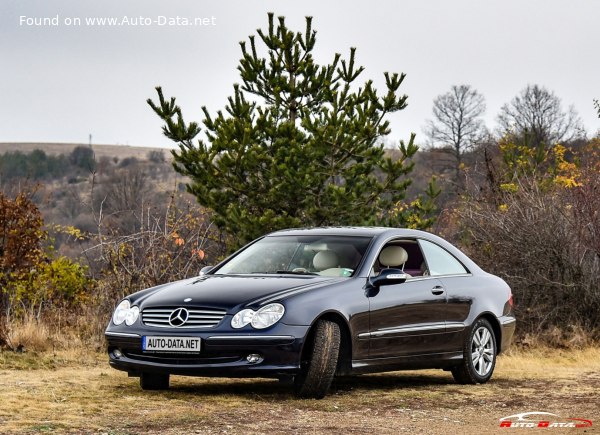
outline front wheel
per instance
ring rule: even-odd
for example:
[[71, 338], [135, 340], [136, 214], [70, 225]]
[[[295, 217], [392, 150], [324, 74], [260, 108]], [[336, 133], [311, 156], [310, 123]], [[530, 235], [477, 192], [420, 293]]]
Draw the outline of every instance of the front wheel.
[[460, 365], [452, 368], [451, 371], [454, 378], [458, 383], [465, 384], [474, 384], [487, 382], [491, 377], [495, 367], [497, 350], [495, 338], [493, 330], [489, 322], [485, 319], [478, 319], [473, 325], [465, 341], [463, 348], [463, 360]]
[[341, 337], [340, 328], [338, 324], [334, 322], [326, 320], [319, 320], [315, 326], [315, 332], [313, 336], [311, 352], [308, 356], [307, 360], [302, 362], [300, 374], [295, 377], [295, 392], [299, 397], [320, 399], [324, 397], [328, 390], [332, 382], [336, 369], [338, 360]]

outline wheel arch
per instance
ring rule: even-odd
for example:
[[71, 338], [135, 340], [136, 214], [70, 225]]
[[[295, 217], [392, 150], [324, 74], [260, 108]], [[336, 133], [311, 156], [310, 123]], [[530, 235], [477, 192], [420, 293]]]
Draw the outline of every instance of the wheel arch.
[[322, 313], [314, 319], [311, 325], [302, 349], [301, 360], [305, 361], [307, 358], [312, 346], [315, 330], [315, 326], [319, 320], [328, 320], [336, 323], [339, 327], [341, 340], [340, 345], [340, 349], [336, 374], [341, 375], [349, 374], [352, 366], [352, 342], [350, 330], [347, 320], [340, 312], [334, 311], [328, 311]]
[[494, 337], [496, 342], [496, 347], [497, 351], [496, 354], [499, 355], [502, 351], [501, 345], [502, 341], [502, 336], [501, 327], [498, 319], [493, 313], [489, 312], [483, 312], [479, 317], [475, 319], [474, 323], [479, 319], [484, 319], [488, 321], [492, 327], [494, 333]]

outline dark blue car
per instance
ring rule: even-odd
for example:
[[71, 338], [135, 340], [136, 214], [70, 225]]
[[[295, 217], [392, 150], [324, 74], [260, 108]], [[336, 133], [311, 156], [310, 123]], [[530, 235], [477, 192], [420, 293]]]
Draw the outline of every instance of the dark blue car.
[[449, 370], [459, 383], [484, 383], [492, 377], [497, 355], [509, 346], [515, 327], [511, 290], [503, 280], [485, 272], [457, 248], [437, 236], [417, 230], [381, 228], [320, 228], [277, 231], [253, 242], [197, 277], [144, 290], [131, 295], [119, 303], [106, 330], [110, 366], [139, 377], [142, 389], [167, 389], [170, 375], [245, 377], [274, 377], [292, 383], [298, 396], [321, 398], [327, 393], [334, 376], [405, 369], [434, 368]]

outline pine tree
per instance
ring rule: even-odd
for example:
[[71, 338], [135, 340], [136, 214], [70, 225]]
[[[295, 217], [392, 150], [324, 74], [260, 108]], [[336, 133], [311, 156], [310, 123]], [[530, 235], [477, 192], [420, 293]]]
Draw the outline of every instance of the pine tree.
[[[351, 48], [348, 60], [336, 53], [330, 65], [318, 65], [313, 58], [316, 37], [311, 17], [307, 17], [305, 33], [295, 33], [286, 26], [284, 17], [279, 17], [277, 25], [271, 12], [267, 31], [257, 30], [259, 39], [249, 36], [249, 44], [240, 41], [242, 56], [238, 68], [243, 84], [234, 84], [234, 92], [225, 109], [212, 116], [204, 106], [204, 137], [193, 142], [202, 130], [196, 122], [185, 122], [175, 98], [165, 99], [161, 87], [156, 88], [159, 102], [147, 101], [164, 123], [163, 133], [179, 145], [179, 150], [173, 153], [175, 170], [191, 179], [187, 189], [196, 196], [200, 204], [214, 211], [216, 224], [235, 239], [233, 245], [239, 245], [267, 232], [288, 227], [340, 225], [377, 225], [427, 227], [431, 225], [432, 198], [437, 194], [435, 187], [430, 185], [427, 198], [419, 198], [408, 205], [402, 203], [411, 180], [407, 176], [414, 168], [410, 159], [418, 150], [413, 133], [408, 143], [400, 142], [401, 158], [395, 161], [385, 155], [382, 139], [391, 132], [385, 115], [404, 109], [407, 104], [407, 96], [398, 94], [405, 75], [385, 73], [386, 90], [380, 95], [369, 80], [359, 87], [355, 83], [365, 68], [355, 64], [355, 48]], [[266, 47], [266, 55], [259, 54], [258, 41]]]

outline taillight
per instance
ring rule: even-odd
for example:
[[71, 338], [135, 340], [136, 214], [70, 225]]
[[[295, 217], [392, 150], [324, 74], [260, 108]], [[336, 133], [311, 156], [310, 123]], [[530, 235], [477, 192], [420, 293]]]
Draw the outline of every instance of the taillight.
[[508, 301], [509, 306], [512, 308], [514, 304], [513, 295], [511, 291]]

